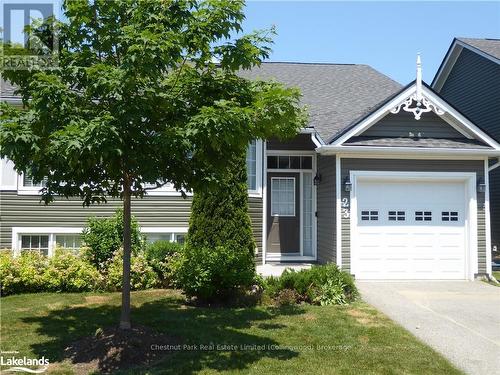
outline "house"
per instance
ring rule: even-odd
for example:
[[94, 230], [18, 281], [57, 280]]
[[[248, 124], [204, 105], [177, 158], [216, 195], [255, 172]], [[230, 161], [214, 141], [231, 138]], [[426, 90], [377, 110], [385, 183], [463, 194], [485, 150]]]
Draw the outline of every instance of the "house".
[[[250, 78], [272, 78], [302, 90], [304, 103], [309, 106], [310, 122], [293, 140], [285, 142], [275, 140], [253, 142], [249, 147], [247, 161], [250, 213], [257, 245], [256, 259], [263, 272], [283, 264], [335, 263], [360, 279], [470, 279], [491, 273], [488, 197], [488, 169], [492, 159], [500, 158], [500, 145], [430, 87], [422, 82], [419, 62], [416, 80], [404, 87], [366, 65], [332, 64], [264, 63], [261, 67], [241, 73]], [[51, 254], [55, 245], [77, 247], [82, 226], [89, 215], [109, 216], [119, 202], [83, 208], [78, 200], [59, 200], [48, 206], [39, 205], [38, 188], [27, 176], [16, 175], [10, 162], [3, 160], [0, 195], [0, 247], [11, 247], [16, 253], [22, 249], [36, 249]], [[142, 199], [133, 201], [133, 213], [150, 239], [182, 240], [188, 225], [190, 202], [167, 185]]]
[[[455, 38], [452, 43], [432, 83], [432, 88], [485, 132], [498, 142], [500, 142], [500, 39], [483, 39]], [[490, 173], [489, 177], [490, 187], [491, 237], [492, 260], [500, 267], [500, 168], [496, 168], [500, 160], [490, 162]]]

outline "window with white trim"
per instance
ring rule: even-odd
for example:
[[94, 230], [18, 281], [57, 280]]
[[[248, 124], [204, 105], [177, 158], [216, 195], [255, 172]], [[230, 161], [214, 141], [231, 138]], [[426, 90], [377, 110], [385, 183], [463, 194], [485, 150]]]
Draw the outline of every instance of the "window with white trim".
[[25, 172], [22, 176], [22, 186], [28, 188], [42, 188], [46, 186], [47, 178], [45, 178], [40, 182], [35, 182], [33, 178], [27, 174]]
[[20, 236], [21, 247], [21, 251], [36, 251], [48, 257], [49, 251], [49, 235], [45, 234], [24, 234]]
[[246, 158], [247, 176], [247, 184], [249, 190], [257, 190], [257, 143], [255, 139], [248, 145]]
[[158, 241], [163, 241], [176, 242], [182, 244], [184, 243], [186, 234], [187, 233], [181, 232], [146, 232], [142, 234], [144, 234], [148, 243], [152, 243]]
[[271, 177], [271, 216], [295, 216], [295, 177]]
[[82, 245], [81, 236], [80, 234], [56, 234], [55, 237], [56, 246], [62, 248], [66, 249], [70, 249], [74, 251], [78, 251]]

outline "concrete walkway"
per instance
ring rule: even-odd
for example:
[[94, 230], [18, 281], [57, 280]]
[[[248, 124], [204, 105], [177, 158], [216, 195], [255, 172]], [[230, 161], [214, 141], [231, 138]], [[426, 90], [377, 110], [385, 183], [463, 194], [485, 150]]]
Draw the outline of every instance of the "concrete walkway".
[[378, 309], [446, 357], [459, 368], [469, 374], [500, 374], [500, 288], [479, 281], [473, 282], [460, 281], [452, 282], [439, 281], [431, 282], [424, 281], [412, 282], [376, 282], [358, 281], [357, 284], [364, 300]]

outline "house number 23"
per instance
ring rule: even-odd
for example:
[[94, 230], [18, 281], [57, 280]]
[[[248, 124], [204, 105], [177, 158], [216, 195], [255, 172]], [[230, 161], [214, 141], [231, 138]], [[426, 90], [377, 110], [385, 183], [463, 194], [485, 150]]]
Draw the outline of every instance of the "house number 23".
[[349, 199], [347, 198], [343, 198], [341, 202], [342, 210], [341, 209], [342, 217], [345, 218], [349, 218], [350, 216], [349, 203]]

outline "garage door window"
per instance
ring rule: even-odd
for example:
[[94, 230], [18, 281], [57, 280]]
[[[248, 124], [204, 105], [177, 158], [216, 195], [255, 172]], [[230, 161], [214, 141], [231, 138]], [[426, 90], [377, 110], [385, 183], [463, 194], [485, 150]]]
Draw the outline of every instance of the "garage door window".
[[378, 221], [378, 211], [374, 210], [369, 210], [371, 211], [365, 210], [367, 211], [361, 211], [361, 220], [364, 221]]
[[442, 221], [458, 221], [458, 212], [454, 211], [443, 211], [442, 214]]
[[415, 214], [415, 221], [431, 221], [432, 219], [432, 212], [430, 211], [416, 211]]
[[391, 221], [405, 221], [405, 211], [389, 211], [388, 214], [388, 220]]

